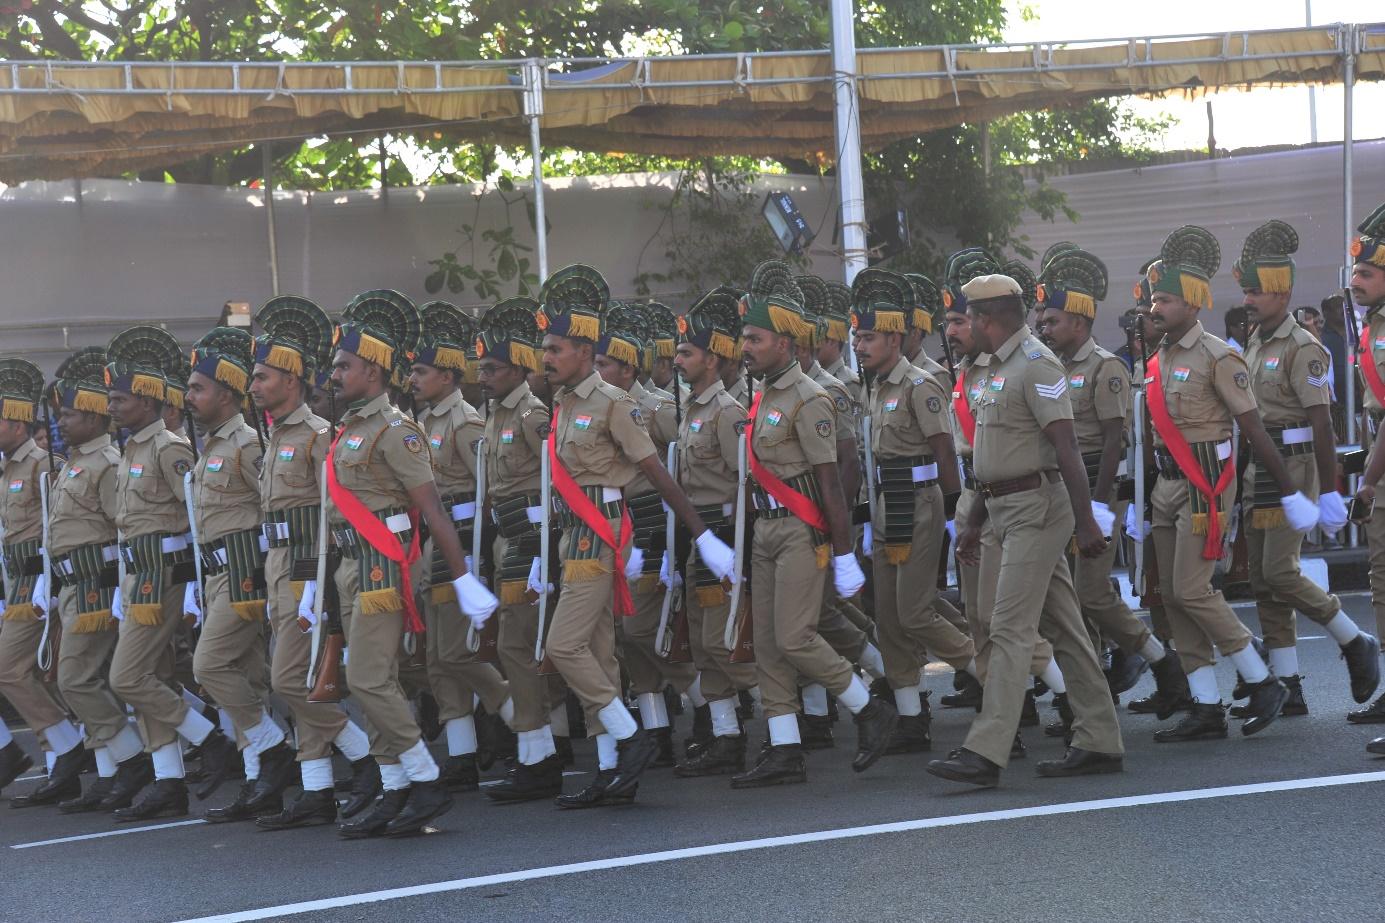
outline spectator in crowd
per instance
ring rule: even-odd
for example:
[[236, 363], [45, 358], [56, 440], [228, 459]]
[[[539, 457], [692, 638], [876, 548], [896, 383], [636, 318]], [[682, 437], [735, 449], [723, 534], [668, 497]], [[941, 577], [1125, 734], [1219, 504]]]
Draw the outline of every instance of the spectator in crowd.
[[1224, 317], [1225, 327], [1225, 341], [1239, 354], [1244, 354], [1245, 344], [1249, 337], [1248, 317], [1244, 307], [1236, 306], [1227, 310]]
[[1128, 370], [1133, 371], [1133, 362], [1138, 350], [1136, 335], [1136, 325], [1138, 315], [1136, 309], [1132, 308], [1124, 312], [1119, 319], [1120, 328], [1125, 333], [1125, 344], [1115, 351], [1116, 356], [1124, 362]]
[[1345, 377], [1348, 371], [1346, 334], [1343, 297], [1339, 294], [1321, 300], [1320, 314], [1322, 319], [1320, 335], [1316, 333], [1332, 359], [1334, 395], [1345, 395], [1346, 386]]

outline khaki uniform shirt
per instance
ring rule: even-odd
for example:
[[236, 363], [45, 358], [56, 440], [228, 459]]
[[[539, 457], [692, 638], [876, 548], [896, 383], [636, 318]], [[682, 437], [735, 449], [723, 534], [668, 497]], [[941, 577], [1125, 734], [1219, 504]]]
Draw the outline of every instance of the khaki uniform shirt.
[[1071, 358], [1062, 359], [1068, 378], [1068, 387], [1079, 451], [1084, 454], [1100, 452], [1105, 444], [1101, 425], [1108, 420], [1125, 420], [1129, 412], [1130, 374], [1124, 362], [1089, 338]]
[[[967, 401], [974, 415], [977, 401], [981, 394], [982, 382], [991, 357], [986, 353], [981, 353], [973, 360], [964, 358], [958, 367]], [[951, 420], [954, 439], [954, 446], [959, 457], [970, 460], [973, 453], [973, 447], [962, 428], [953, 406]]]
[[[628, 394], [636, 401], [646, 425], [648, 434], [661, 461], [667, 461], [667, 447], [678, 439], [677, 417], [671, 396], [666, 399], [660, 396], [661, 392], [651, 391], [636, 381]], [[654, 487], [643, 474], [637, 472], [627, 487], [627, 496], [636, 496], [654, 491]]]
[[912, 365], [901, 355], [894, 367], [878, 383], [871, 400], [871, 442], [874, 458], [933, 457], [928, 438], [942, 434], [950, 434], [948, 411], [949, 396], [937, 378]]
[[911, 364], [923, 370], [938, 379], [945, 387], [950, 388], [954, 380], [952, 375], [947, 368], [927, 355], [925, 347], [921, 346], [916, 355], [912, 357], [908, 357]]
[[859, 407], [865, 407], [864, 390], [860, 375], [847, 364], [843, 355], [825, 369], [826, 373], [839, 380], [845, 387], [855, 404]]
[[194, 509], [197, 519], [199, 543], [207, 544], [229, 534], [259, 527], [262, 521], [259, 478], [263, 460], [257, 435], [239, 413], [208, 434], [195, 475]]
[[497, 499], [540, 491], [541, 459], [550, 423], [550, 412], [533, 393], [526, 382], [521, 384], [502, 399], [495, 402], [485, 424], [488, 488], [489, 496]]
[[1053, 421], [1072, 419], [1073, 414], [1068, 392], [1068, 382], [1061, 363], [1032, 333], [1028, 325], [1022, 325], [992, 356], [981, 383], [981, 391], [974, 407], [977, 424], [973, 460], [976, 477], [982, 484], [1009, 480], [1057, 468], [1057, 453], [1042, 430]]
[[748, 409], [751, 403], [752, 397], [744, 374], [740, 374], [735, 377], [732, 386], [726, 388], [728, 394], [738, 403], [742, 406]]
[[860, 405], [854, 402], [843, 383], [825, 371], [815, 360], [805, 374], [827, 393], [833, 405], [835, 427], [840, 440], [855, 439], [857, 430], [857, 420], [861, 411]]
[[1286, 316], [1278, 328], [1266, 337], [1258, 333], [1252, 336], [1245, 357], [1254, 396], [1266, 427], [1300, 426], [1307, 418], [1305, 408], [1331, 405], [1328, 355], [1324, 347], [1291, 316]]
[[333, 455], [334, 470], [340, 486], [352, 492], [370, 511], [376, 513], [393, 508], [406, 508], [410, 506], [408, 491], [434, 481], [431, 459], [426, 438], [419, 426], [390, 402], [386, 393], [347, 409]]
[[434, 476], [440, 496], [453, 498], [454, 503], [468, 502], [474, 498], [476, 489], [476, 454], [478, 442], [485, 433], [485, 422], [476, 410], [463, 399], [461, 392], [457, 390], [448, 395], [425, 412], [419, 422], [428, 438]]
[[330, 444], [330, 431], [328, 421], [311, 413], [306, 402], [274, 424], [269, 435], [268, 446], [259, 477], [263, 508], [266, 512], [300, 508], [317, 505], [321, 499], [320, 472]]
[[[1365, 321], [1368, 334], [1367, 341], [1369, 357], [1362, 355], [1359, 361], [1373, 361], [1379, 375], [1385, 381], [1385, 305], [1380, 305], [1368, 310]], [[1380, 411], [1385, 410], [1385, 405], [1376, 399], [1369, 385], [1358, 372], [1364, 406], [1367, 410]]]
[[[1158, 351], [1160, 372], [1168, 413], [1189, 443], [1224, 441], [1232, 435], [1233, 417], [1257, 408], [1245, 361], [1227, 343], [1204, 330], [1198, 321], [1179, 341], [1171, 343], [1166, 336]], [[1165, 446], [1156, 429], [1154, 436], [1156, 445]]]
[[752, 446], [756, 459], [782, 481], [810, 472], [813, 466], [837, 461], [837, 416], [832, 398], [803, 372], [799, 364], [795, 361], [785, 370], [764, 383], [752, 435]]
[[733, 502], [736, 498], [738, 451], [738, 439], [747, 411], [731, 397], [720, 380], [715, 382], [703, 392], [690, 398], [679, 435], [679, 484], [695, 506], [702, 507]]
[[43, 528], [40, 488], [40, 479], [48, 474], [48, 456], [32, 438], [27, 440], [14, 452], [5, 457], [3, 467], [5, 490], [0, 503], [0, 519], [4, 528], [3, 542], [8, 545], [41, 538]]
[[624, 488], [635, 479], [638, 464], [657, 452], [646, 428], [644, 415], [631, 394], [605, 383], [594, 370], [587, 378], [574, 386], [561, 389], [555, 401], [559, 411], [556, 441], [558, 459], [579, 486], [600, 486]]
[[51, 493], [49, 551], [51, 556], [61, 556], [81, 546], [92, 544], [108, 545], [116, 539], [116, 478], [121, 456], [109, 435], [103, 435], [77, 447], [63, 466]]
[[190, 444], [167, 429], [161, 418], [129, 437], [125, 445], [122, 462], [117, 472], [117, 525], [126, 541], [148, 534], [163, 533], [182, 535], [188, 532], [184, 477], [192, 468], [193, 456]]

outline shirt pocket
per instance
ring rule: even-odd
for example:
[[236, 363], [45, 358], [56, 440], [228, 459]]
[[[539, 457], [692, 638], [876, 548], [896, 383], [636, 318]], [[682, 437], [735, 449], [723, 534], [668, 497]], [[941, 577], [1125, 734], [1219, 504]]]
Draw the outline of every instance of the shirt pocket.
[[240, 498], [231, 496], [230, 486], [233, 474], [233, 464], [228, 458], [218, 471], [204, 470], [199, 487], [199, 498], [202, 508], [208, 510], [220, 509], [239, 504]]
[[62, 476], [62, 486], [55, 491], [51, 515], [55, 517], [67, 517], [85, 514], [98, 514], [105, 518], [101, 505], [97, 479], [84, 472], [76, 477]]
[[276, 481], [282, 481], [286, 486], [297, 489], [304, 489], [316, 486], [311, 457], [306, 446], [296, 447], [294, 457], [289, 460], [274, 458], [271, 469], [268, 465], [261, 479], [270, 478]]
[[1167, 402], [1170, 413], [1176, 422], [1182, 425], [1195, 425], [1208, 422], [1217, 402], [1210, 378], [1206, 371], [1190, 366], [1177, 366], [1168, 370], [1171, 380], [1167, 389]]
[[614, 442], [604, 421], [593, 418], [587, 427], [581, 428], [575, 425], [569, 427], [560, 454], [571, 460], [577, 466], [589, 473], [606, 473], [615, 464], [616, 454]]

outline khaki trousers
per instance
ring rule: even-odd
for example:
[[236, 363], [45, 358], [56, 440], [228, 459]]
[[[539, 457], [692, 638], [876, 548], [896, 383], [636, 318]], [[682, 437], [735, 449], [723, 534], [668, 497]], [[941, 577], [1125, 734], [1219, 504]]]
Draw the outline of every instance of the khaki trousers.
[[[758, 682], [754, 663], [730, 663], [730, 651], [724, 643], [726, 623], [730, 615], [730, 598], [718, 605], [705, 607], [698, 602], [695, 588], [689, 588], [686, 597], [690, 639], [695, 668], [700, 674], [700, 691], [708, 701], [734, 698], [739, 691], [751, 689]], [[695, 550], [688, 558], [687, 569], [689, 574], [693, 573], [696, 555]]]
[[[1191, 488], [1187, 480], [1168, 478], [1160, 475], [1153, 492], [1153, 538], [1159, 563], [1160, 590], [1175, 644], [1186, 673], [1213, 664], [1213, 644], [1225, 655], [1236, 653], [1250, 644], [1252, 635], [1236, 616], [1219, 591], [1212, 589], [1211, 580], [1216, 562], [1202, 557], [1205, 536], [1193, 534], [1188, 492]], [[1225, 492], [1219, 499], [1223, 509], [1229, 503]]]
[[[514, 704], [514, 732], [538, 730], [549, 724], [549, 715], [552, 708], [562, 701], [565, 694], [560, 676], [541, 676], [534, 654], [538, 633], [538, 607], [536, 603], [502, 604], [498, 611], [499, 631], [497, 650]], [[494, 561], [503, 561], [509, 543], [502, 535], [494, 541]]]
[[260, 690], [268, 688], [268, 662], [266, 620], [257, 618], [252, 620], [242, 619], [231, 607], [229, 592], [229, 575], [225, 572], [206, 578], [205, 612], [201, 633], [193, 655], [194, 676], [213, 702], [229, 714], [243, 746], [245, 734], [259, 723], [265, 712], [265, 698]]
[[957, 670], [965, 668], [975, 657], [975, 647], [972, 639], [957, 629], [940, 614], [937, 607], [937, 577], [942, 539], [945, 534], [941, 490], [935, 485], [915, 491], [913, 536], [907, 560], [898, 565], [889, 563], [884, 537], [885, 527], [882, 502], [873, 523], [873, 579], [877, 632], [887, 680], [893, 689], [918, 685], [920, 668], [926, 663], [928, 651]]
[[818, 619], [817, 632], [835, 652], [851, 664], [858, 663], [870, 639], [865, 630], [858, 625], [858, 620], [865, 620], [865, 616], [850, 601], [841, 599], [829, 585], [829, 581], [824, 581], [824, 596]]
[[982, 707], [963, 746], [1002, 767], [1006, 767], [1018, 725], [1039, 631], [1050, 640], [1067, 685], [1068, 699], [1074, 712], [1073, 747], [1104, 753], [1122, 753], [1123, 747], [1110, 692], [1085, 628], [1065, 557], [1066, 537], [1073, 533], [1074, 519], [1066, 489], [1061, 481], [987, 501], [989, 516], [1001, 548], [990, 630], [991, 649]]
[[[298, 597], [294, 593], [290, 577], [291, 548], [269, 548], [265, 564], [269, 618], [274, 636], [271, 670], [272, 689], [287, 706], [293, 717], [297, 741], [299, 762], [329, 757], [332, 752], [332, 743], [346, 724], [347, 716], [339, 705], [327, 703], [309, 703], [307, 683], [312, 634], [301, 632], [297, 622]], [[324, 586], [318, 592], [327, 592]]]
[[1377, 484], [1377, 489], [1381, 494], [1381, 498], [1376, 501], [1374, 513], [1366, 523], [1364, 531], [1369, 548], [1371, 600], [1375, 615], [1375, 629], [1373, 633], [1378, 637], [1385, 636], [1385, 488]]
[[65, 701], [83, 725], [88, 749], [98, 749], [128, 725], [124, 706], [111, 691], [109, 681], [109, 662], [119, 636], [114, 627], [94, 632], [73, 633], [78, 620], [76, 589], [66, 585], [59, 593], [59, 607], [63, 628], [58, 667], [58, 687]]
[[823, 685], [831, 695], [839, 695], [847, 689], [853, 674], [851, 664], [834, 649], [817, 630], [829, 570], [818, 568], [809, 527], [795, 517], [757, 521], [751, 568], [753, 592], [751, 599], [756, 665], [764, 713], [768, 718], [798, 713], [798, 677]]
[[[630, 583], [635, 609], [635, 616], [621, 620], [621, 645], [625, 667], [630, 678], [632, 691], [635, 695], [659, 692], [667, 682], [679, 693], [685, 692], [698, 674], [694, 663], [670, 664], [659, 657], [656, 647], [659, 625], [666, 589], [654, 579], [642, 577]], [[651, 582], [655, 589], [637, 592], [637, 586]], [[673, 614], [670, 614], [670, 624], [668, 630], [672, 631]]]
[[466, 637], [470, 620], [462, 613], [451, 585], [441, 588], [446, 597], [443, 601], [432, 601], [433, 589], [425, 590], [426, 656], [428, 685], [438, 703], [440, 721], [471, 716], [478, 696], [490, 714], [496, 714], [510, 694], [508, 684], [493, 664], [481, 660], [467, 648]]
[[[346, 677], [350, 693], [360, 706], [365, 717], [372, 756], [381, 764], [399, 763], [398, 757], [421, 740], [421, 734], [399, 679], [404, 629], [404, 614], [402, 610], [365, 615], [358, 613], [358, 562], [347, 557], [338, 568], [335, 577], [342, 606], [342, 617], [347, 648]], [[422, 572], [416, 563], [415, 572]]]
[[[968, 625], [974, 644], [978, 680], [985, 684], [991, 648], [990, 628], [1000, 561], [1000, 546], [990, 519], [983, 524], [980, 540], [980, 565], [959, 564], [959, 574]], [[1039, 636], [1036, 641], [1031, 660], [1030, 673], [1039, 676], [1053, 659], [1053, 647], [1045, 637]], [[963, 490], [956, 508], [954, 522], [965, 523], [980, 498], [973, 490]]]
[[[170, 584], [169, 576], [165, 573], [160, 619], [158, 625], [142, 625], [127, 617], [120, 622], [118, 642], [111, 662], [110, 681], [112, 692], [134, 710], [147, 751], [151, 752], [175, 740], [177, 728], [186, 716], [187, 706], [172, 683], [173, 639], [182, 624], [183, 584]], [[127, 600], [133, 596], [136, 577], [128, 574], [122, 582], [121, 596]]]
[[[1118, 540], [1111, 540], [1103, 554], [1095, 558], [1084, 558], [1079, 554], [1073, 556], [1072, 565], [1074, 587], [1079, 599], [1084, 619], [1106, 639], [1114, 642], [1127, 654], [1137, 653], [1151, 636], [1151, 631], [1133, 613], [1112, 585], [1111, 575], [1118, 544]], [[1114, 503], [1110, 506], [1117, 519], [1117, 535], [1125, 514], [1126, 503]]]
[[38, 733], [65, 720], [66, 713], [44, 684], [42, 672], [38, 668], [37, 657], [43, 632], [44, 622], [37, 619], [26, 620], [6, 619], [0, 622], [0, 696], [7, 698], [31, 729]]
[[[559, 601], [553, 612], [546, 647], [547, 656], [582, 703], [589, 737], [594, 737], [605, 732], [597, 713], [620, 695], [620, 669], [616, 654], [615, 626], [613, 616], [613, 551], [603, 544], [599, 552], [600, 573], [588, 579], [570, 579], [565, 568]], [[610, 524], [614, 534], [619, 534], [619, 521], [613, 519]], [[563, 547], [568, 545], [568, 537], [564, 534]]]

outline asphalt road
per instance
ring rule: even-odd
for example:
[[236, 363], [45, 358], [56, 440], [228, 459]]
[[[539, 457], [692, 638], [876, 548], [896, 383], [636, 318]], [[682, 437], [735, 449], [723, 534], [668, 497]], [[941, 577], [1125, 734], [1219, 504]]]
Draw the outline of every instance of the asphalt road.
[[[1087, 779], [1045, 780], [1033, 776], [1034, 761], [1061, 755], [1061, 742], [1026, 728], [1029, 758], [1011, 764], [997, 790], [975, 791], [924, 774], [925, 754], [887, 758], [862, 776], [849, 771], [855, 731], [843, 712], [836, 750], [811, 753], [807, 785], [733, 793], [722, 779], [679, 780], [666, 770], [649, 772], [632, 807], [562, 813], [546, 803], [501, 807], [467, 794], [432, 834], [405, 841], [343, 842], [330, 827], [270, 834], [246, 825], [125, 827], [100, 816], [65, 817], [50, 810], [0, 811], [0, 920], [125, 922], [199, 919], [389, 920], [584, 921], [870, 921], [921, 920], [992, 921], [1379, 920], [1385, 894], [1380, 827], [1385, 762], [1365, 754], [1363, 744], [1385, 728], [1355, 727], [1342, 720], [1351, 703], [1336, 648], [1317, 625], [1300, 621], [1300, 658], [1311, 715], [1282, 720], [1258, 736], [1171, 746], [1153, 743], [1154, 718], [1121, 713], [1128, 754], [1125, 774]], [[934, 709], [935, 755], [961, 743], [972, 713]], [[1349, 613], [1370, 625], [1365, 599], [1347, 599]], [[950, 688], [950, 677], [939, 673], [929, 681], [935, 697]], [[1218, 667], [1224, 695], [1232, 685], [1231, 667]], [[581, 743], [578, 768], [591, 767], [591, 748]], [[1147, 675], [1129, 699], [1153, 688]], [[749, 731], [758, 742], [764, 725], [756, 720]], [[227, 785], [212, 803], [234, 797]]]

